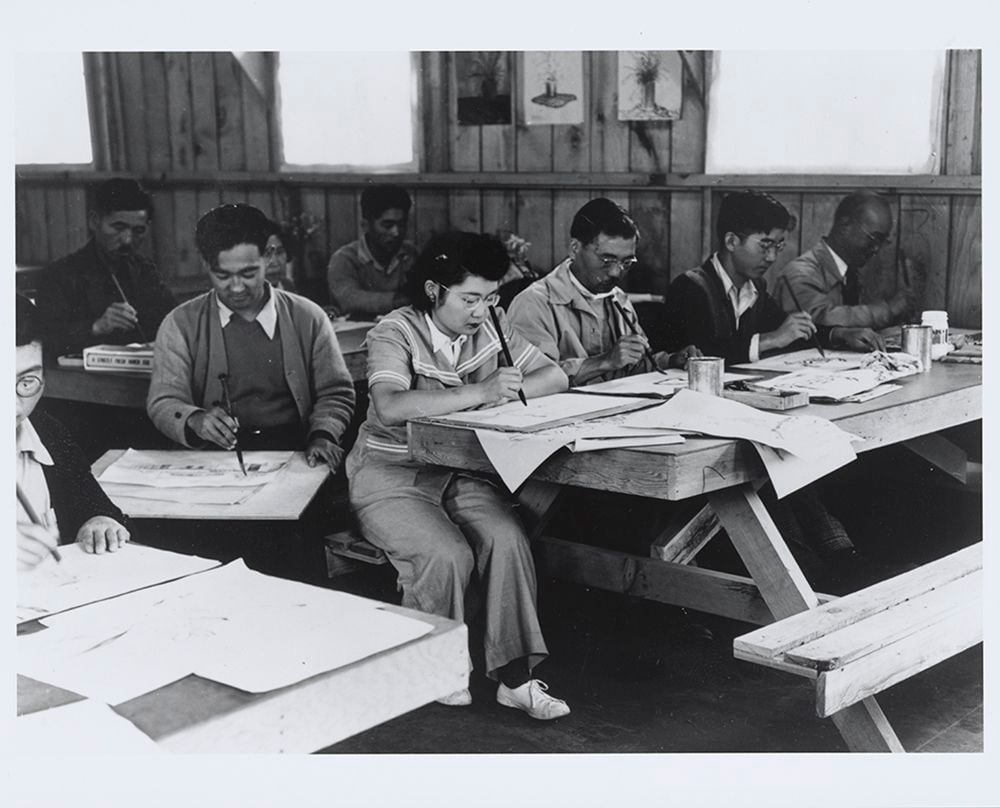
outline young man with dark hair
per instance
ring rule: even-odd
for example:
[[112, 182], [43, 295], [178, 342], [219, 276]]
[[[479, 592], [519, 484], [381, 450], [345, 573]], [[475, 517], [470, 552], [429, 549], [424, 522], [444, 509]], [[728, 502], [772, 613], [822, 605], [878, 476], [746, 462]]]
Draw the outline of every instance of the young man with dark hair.
[[[667, 326], [673, 338], [667, 345], [692, 342], [707, 355], [723, 357], [728, 365], [758, 360], [760, 356], [802, 347], [816, 332], [824, 345], [839, 344], [853, 349], [858, 347], [853, 330], [815, 326], [808, 313], [796, 310], [787, 314], [766, 290], [763, 276], [784, 246], [787, 234], [797, 225], [794, 217], [777, 199], [763, 192], [744, 191], [728, 194], [720, 206], [716, 230], [718, 249], [704, 264], [677, 277], [668, 288], [665, 301]], [[777, 502], [771, 491], [765, 495], [772, 517], [810, 575], [842, 573], [857, 563], [857, 553], [843, 526], [823, 505], [814, 486], [807, 486]]]
[[899, 263], [895, 293], [888, 300], [868, 300], [862, 302], [862, 284], [858, 273], [890, 241], [893, 224], [891, 209], [883, 197], [870, 193], [857, 193], [846, 196], [838, 205], [830, 232], [805, 253], [786, 264], [774, 279], [774, 295], [787, 312], [793, 310], [796, 301], [821, 325], [853, 328], [870, 349], [884, 348], [882, 339], [873, 331], [902, 321], [914, 310], [918, 295], [912, 262], [904, 256]]
[[635, 223], [620, 206], [605, 197], [586, 203], [575, 215], [570, 227], [570, 255], [550, 273], [518, 294], [509, 306], [509, 316], [515, 328], [550, 358], [557, 362], [575, 386], [671, 367], [684, 367], [688, 356], [699, 353], [690, 346], [674, 353], [660, 352], [650, 358], [649, 343], [627, 294], [618, 285], [637, 261], [635, 254], [639, 233]]
[[53, 554], [56, 546], [72, 537], [89, 553], [115, 552], [130, 539], [127, 519], [109, 499], [92, 475], [86, 460], [63, 426], [47, 415], [34, 412], [44, 387], [44, 371], [42, 363], [42, 325], [35, 305], [19, 294], [16, 298], [16, 479], [18, 496], [17, 511], [17, 555], [19, 570], [32, 569]]
[[[191, 447], [214, 446], [232, 450], [236, 444], [238, 430], [241, 449], [304, 449], [309, 465], [325, 462], [334, 472], [344, 455], [340, 443], [352, 415], [355, 391], [328, 317], [318, 305], [306, 298], [271, 287], [266, 280], [265, 247], [273, 229], [262, 211], [245, 204], [221, 205], [205, 214], [196, 225], [196, 243], [211, 281], [212, 290], [179, 306], [162, 322], [154, 348], [154, 370], [147, 400], [147, 412], [158, 429], [178, 444]], [[226, 382], [232, 413], [224, 408]]]
[[723, 357], [728, 365], [758, 360], [762, 356], [803, 346], [817, 331], [822, 345], [865, 349], [854, 329], [817, 327], [808, 313], [794, 309], [788, 314], [766, 290], [764, 275], [784, 247], [787, 234], [795, 228], [796, 220], [781, 203], [768, 194], [753, 190], [728, 194], [720, 206], [716, 228], [717, 250], [702, 265], [675, 278], [667, 290], [665, 301], [665, 318], [668, 348], [694, 343], [704, 354]]
[[412, 201], [404, 188], [392, 185], [375, 185], [365, 189], [361, 196], [361, 210], [363, 237], [339, 248], [330, 259], [327, 278], [331, 302], [341, 314], [347, 314], [360, 319], [382, 315], [408, 302], [404, 287], [407, 275], [416, 256], [414, 246], [405, 240]]
[[54, 356], [80, 352], [85, 347], [96, 344], [123, 344], [152, 340], [162, 319], [177, 303], [160, 278], [154, 264], [138, 253], [152, 220], [152, 200], [135, 180], [114, 177], [97, 187], [88, 221], [92, 237], [81, 249], [49, 265], [42, 273], [37, 298], [46, 333], [46, 350]]

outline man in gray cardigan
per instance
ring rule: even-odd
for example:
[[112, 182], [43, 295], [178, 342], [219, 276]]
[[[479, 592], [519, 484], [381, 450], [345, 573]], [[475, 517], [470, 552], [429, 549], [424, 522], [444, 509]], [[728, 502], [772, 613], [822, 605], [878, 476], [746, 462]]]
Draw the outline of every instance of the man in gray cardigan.
[[319, 306], [306, 298], [271, 287], [266, 281], [263, 255], [269, 234], [267, 217], [259, 210], [246, 204], [227, 204], [207, 212], [196, 225], [196, 243], [210, 277], [212, 290], [177, 307], [164, 320], [155, 338], [153, 375], [147, 400], [147, 412], [158, 429], [174, 441], [188, 447], [218, 446], [224, 449], [250, 449], [304, 449], [309, 466], [323, 461], [334, 471], [343, 457], [342, 439], [354, 409], [354, 389], [330, 321]]

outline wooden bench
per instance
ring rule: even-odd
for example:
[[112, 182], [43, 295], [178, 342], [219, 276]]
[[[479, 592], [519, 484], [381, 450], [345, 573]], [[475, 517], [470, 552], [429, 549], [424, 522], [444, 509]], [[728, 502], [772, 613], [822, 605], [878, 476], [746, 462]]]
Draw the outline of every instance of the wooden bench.
[[978, 543], [936, 561], [738, 637], [734, 641], [734, 657], [816, 680], [816, 713], [826, 718], [982, 641], [982, 544]]

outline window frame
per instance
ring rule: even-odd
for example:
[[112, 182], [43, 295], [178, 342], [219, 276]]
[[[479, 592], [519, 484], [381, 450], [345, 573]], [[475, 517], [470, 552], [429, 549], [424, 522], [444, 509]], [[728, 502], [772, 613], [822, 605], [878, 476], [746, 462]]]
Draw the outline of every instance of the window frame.
[[280, 173], [297, 174], [342, 174], [346, 175], [387, 174], [417, 175], [423, 172], [425, 165], [423, 119], [422, 109], [423, 101], [420, 91], [421, 53], [416, 51], [408, 51], [410, 64], [410, 102], [412, 133], [411, 160], [403, 163], [387, 164], [317, 163], [309, 164], [289, 163], [285, 157], [280, 84], [278, 78], [281, 52], [276, 50], [272, 76], [274, 101], [271, 120], [275, 143], [277, 169]]
[[16, 159], [16, 134], [14, 147], [15, 151], [14, 167], [17, 172], [32, 173], [38, 173], [88, 171], [95, 171], [99, 169], [98, 150], [99, 146], [98, 142], [94, 106], [94, 98], [91, 90], [92, 78], [92, 71], [87, 51], [80, 51], [80, 55], [83, 71], [83, 87], [91, 155], [91, 160], [87, 162], [19, 163]]
[[891, 172], [868, 170], [854, 166], [832, 170], [811, 168], [794, 170], [784, 167], [770, 170], [758, 167], [735, 170], [709, 171], [709, 156], [712, 133], [712, 83], [721, 64], [719, 57], [720, 50], [709, 51], [706, 66], [707, 83], [705, 90], [706, 110], [704, 130], [704, 170], [706, 176], [747, 177], [761, 178], [794, 176], [867, 178], [882, 181], [874, 184], [883, 185], [886, 178], [917, 177], [948, 177], [945, 155], [947, 149], [948, 99], [949, 75], [951, 70], [952, 48], [927, 48], [943, 55], [943, 62], [937, 90], [936, 108], [932, 108], [933, 118], [930, 125], [932, 139], [929, 171], [907, 171], [900, 169]]

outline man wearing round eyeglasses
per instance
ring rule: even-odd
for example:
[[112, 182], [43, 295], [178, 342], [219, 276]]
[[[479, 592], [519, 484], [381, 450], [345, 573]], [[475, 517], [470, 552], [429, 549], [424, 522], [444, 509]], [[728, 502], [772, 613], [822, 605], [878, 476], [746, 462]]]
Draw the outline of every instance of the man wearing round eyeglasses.
[[886, 300], [864, 300], [859, 274], [892, 240], [893, 213], [884, 198], [872, 193], [856, 193], [845, 197], [837, 206], [831, 231], [808, 251], [787, 264], [775, 277], [774, 292], [785, 311], [796, 311], [800, 305], [818, 325], [833, 326], [855, 330], [853, 339], [869, 350], [885, 348], [882, 339], [872, 331], [902, 321], [913, 311], [918, 295], [914, 265], [908, 257], [902, 256], [898, 264], [895, 293]]
[[55, 553], [57, 544], [70, 536], [89, 553], [115, 552], [130, 539], [126, 517], [108, 498], [95, 480], [81, 451], [73, 442], [67, 430], [53, 418], [34, 411], [44, 389], [44, 371], [42, 365], [42, 324], [36, 308], [28, 299], [18, 295], [16, 299], [16, 464], [17, 502], [17, 553], [19, 570], [32, 570]]
[[634, 308], [620, 285], [628, 272], [637, 263], [636, 250], [639, 234], [636, 224], [620, 206], [605, 197], [587, 202], [575, 215], [570, 228], [570, 255], [549, 274], [518, 294], [510, 304], [509, 317], [515, 328], [561, 366], [573, 387], [670, 367], [684, 368], [688, 356], [700, 353], [692, 345], [672, 353], [652, 353]]

